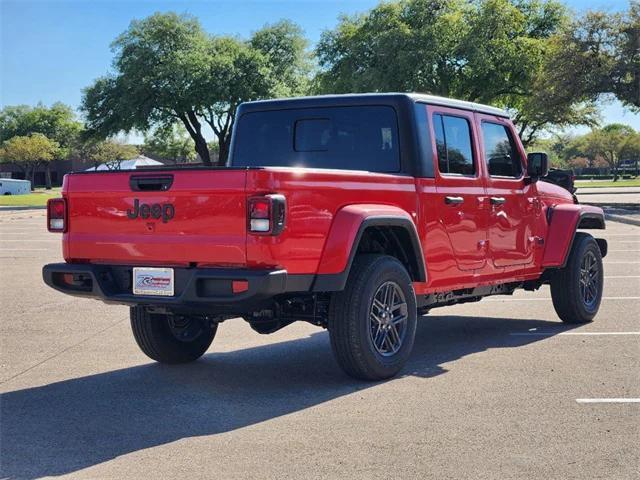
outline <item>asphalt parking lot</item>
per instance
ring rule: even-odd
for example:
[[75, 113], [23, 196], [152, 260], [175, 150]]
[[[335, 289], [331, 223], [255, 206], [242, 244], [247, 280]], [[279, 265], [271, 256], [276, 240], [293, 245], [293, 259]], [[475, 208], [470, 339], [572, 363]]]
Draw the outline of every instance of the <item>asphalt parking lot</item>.
[[548, 289], [433, 311], [419, 322], [415, 351], [402, 377], [382, 383], [362, 383], [346, 377], [333, 360], [326, 331], [299, 323], [270, 336], [259, 336], [240, 320], [224, 322], [208, 354], [193, 365], [167, 367], [150, 362], [138, 349], [130, 332], [127, 308], [64, 296], [41, 283], [42, 264], [61, 260], [59, 236], [45, 232], [44, 211], [0, 212], [1, 365], [0, 370], [0, 478], [30, 479], [53, 476], [80, 478], [347, 478], [638, 479], [640, 464], [640, 277], [640, 227], [611, 222], [601, 236], [609, 240], [610, 255], [605, 259], [605, 294], [597, 321], [577, 328], [563, 325], [553, 312]]

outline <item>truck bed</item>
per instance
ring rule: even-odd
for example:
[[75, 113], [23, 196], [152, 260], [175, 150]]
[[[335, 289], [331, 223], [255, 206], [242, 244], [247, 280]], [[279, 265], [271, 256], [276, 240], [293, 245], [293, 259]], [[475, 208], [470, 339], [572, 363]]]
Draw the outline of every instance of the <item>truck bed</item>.
[[[69, 218], [68, 230], [63, 236], [64, 257], [67, 262], [104, 264], [218, 267], [258, 269], [273, 269], [284, 268], [291, 274], [312, 274], [316, 272], [335, 213], [346, 205], [367, 201], [399, 206], [409, 212], [416, 212], [415, 182], [411, 177], [359, 171], [282, 167], [244, 168], [169, 168], [165, 169], [71, 174], [66, 177], [62, 193], [68, 204]], [[278, 236], [253, 235], [247, 233], [247, 199], [253, 196], [279, 192], [287, 198], [286, 229]], [[165, 191], [133, 191], [131, 185], [132, 179], [152, 179], [171, 177], [171, 186]], [[159, 218], [139, 218], [129, 218], [135, 211], [136, 199], [139, 205], [160, 205]], [[173, 205], [174, 216], [164, 221], [161, 210], [164, 205]]]

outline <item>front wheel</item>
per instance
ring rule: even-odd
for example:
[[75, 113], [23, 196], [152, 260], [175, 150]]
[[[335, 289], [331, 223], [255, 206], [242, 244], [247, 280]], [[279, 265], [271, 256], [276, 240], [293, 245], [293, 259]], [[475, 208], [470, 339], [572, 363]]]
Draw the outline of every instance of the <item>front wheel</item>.
[[592, 321], [599, 309], [602, 297], [603, 287], [603, 268], [601, 251], [595, 239], [589, 234], [577, 231], [566, 266], [558, 271], [551, 280], [551, 293], [554, 307], [559, 317], [566, 323], [586, 323]]
[[191, 362], [202, 356], [210, 346], [217, 331], [217, 323], [213, 323], [203, 317], [160, 314], [151, 313], [142, 307], [130, 307], [130, 314], [131, 325], [135, 340], [140, 348], [148, 357], [161, 363], [174, 364]]
[[332, 295], [330, 306], [328, 327], [333, 351], [338, 363], [346, 373], [358, 379], [371, 380], [379, 380], [389, 378], [397, 374], [405, 366], [413, 347], [417, 321], [417, 311], [415, 295], [411, 280], [405, 267], [394, 257], [379, 255], [363, 255], [355, 258], [345, 290]]

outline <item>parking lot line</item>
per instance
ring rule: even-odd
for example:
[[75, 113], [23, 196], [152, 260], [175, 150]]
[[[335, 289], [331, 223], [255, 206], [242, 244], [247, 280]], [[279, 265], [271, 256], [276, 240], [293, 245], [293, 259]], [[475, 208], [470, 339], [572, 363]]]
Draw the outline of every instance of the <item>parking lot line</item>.
[[640, 335], [640, 332], [511, 332], [510, 335], [513, 336], [554, 336], [559, 335], [582, 336], [589, 336], [612, 335]]
[[640, 398], [580, 398], [575, 400], [578, 403], [640, 403]]
[[632, 278], [640, 278], [640, 275], [623, 275], [621, 276], [604, 276], [604, 279], [615, 279]]
[[31, 226], [46, 226], [46, 222], [44, 220], [40, 222], [24, 222], [19, 220], [15, 220], [10, 222], [7, 222], [6, 225], [10, 225]]
[[42, 248], [36, 248], [32, 249], [28, 248], [2, 248], [2, 251], [50, 251], [50, 249]]
[[[27, 241], [30, 243], [45, 243], [56, 242], [59, 240], [53, 239], [42, 240], [38, 239], [31, 239]], [[23, 239], [7, 239], [1, 238], [0, 241], [5, 242], [18, 242], [23, 243], [26, 241]]]

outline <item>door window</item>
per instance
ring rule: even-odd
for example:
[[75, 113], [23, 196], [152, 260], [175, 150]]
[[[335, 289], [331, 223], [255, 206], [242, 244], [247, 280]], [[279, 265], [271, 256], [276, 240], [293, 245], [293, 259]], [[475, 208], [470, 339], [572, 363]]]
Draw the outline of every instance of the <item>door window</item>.
[[476, 172], [473, 157], [471, 131], [469, 122], [465, 118], [438, 114], [434, 114], [433, 119], [437, 150], [438, 160], [438, 167], [441, 174], [453, 174], [473, 176]]
[[506, 126], [499, 124], [488, 122], [482, 122], [482, 130], [485, 160], [487, 163], [489, 175], [494, 176], [519, 178], [522, 173], [522, 165], [519, 153], [510, 131]]

